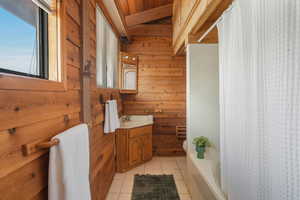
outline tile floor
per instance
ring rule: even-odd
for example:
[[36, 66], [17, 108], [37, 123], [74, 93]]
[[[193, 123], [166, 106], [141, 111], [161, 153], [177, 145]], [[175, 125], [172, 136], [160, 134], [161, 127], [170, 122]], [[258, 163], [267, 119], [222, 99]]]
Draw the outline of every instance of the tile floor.
[[190, 196], [183, 178], [184, 173], [186, 169], [186, 162], [185, 157], [152, 157], [154, 158], [150, 161], [129, 171], [125, 173], [117, 173], [115, 176], [106, 200], [131, 200], [131, 194], [133, 187], [134, 174], [158, 174], [156, 175], [165, 174], [173, 174], [176, 184], [179, 195], [181, 200], [191, 200]]

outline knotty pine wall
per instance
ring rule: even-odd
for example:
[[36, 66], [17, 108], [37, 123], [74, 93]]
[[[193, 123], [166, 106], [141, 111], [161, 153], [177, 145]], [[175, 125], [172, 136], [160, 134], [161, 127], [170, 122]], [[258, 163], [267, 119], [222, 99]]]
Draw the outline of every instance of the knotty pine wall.
[[[48, 165], [49, 157], [48, 152], [39, 152], [26, 157], [22, 153], [22, 145], [38, 140], [46, 140], [67, 129], [82, 122], [81, 117], [81, 77], [80, 73], [81, 67], [81, 43], [82, 39], [81, 32], [81, 0], [64, 0], [63, 3], [65, 7], [63, 14], [63, 27], [65, 30], [63, 50], [65, 54], [65, 64], [67, 76], [67, 90], [63, 92], [35, 91], [27, 90], [0, 90], [0, 200], [47, 200]], [[90, 133], [91, 157], [91, 186], [92, 195], [94, 200], [104, 200], [106, 194], [115, 171], [114, 154], [114, 135], [103, 136], [103, 108], [99, 101], [99, 95], [102, 93], [107, 100], [112, 93], [114, 98], [118, 100], [119, 108], [121, 113], [122, 105], [118, 90], [105, 90], [96, 88], [95, 75], [96, 68], [95, 63], [96, 48], [95, 15], [95, 1], [91, 0], [89, 5], [90, 19], [90, 55], [92, 62], [91, 94], [92, 122], [93, 126]], [[69, 116], [69, 121], [64, 120], [66, 115]], [[8, 133], [14, 129], [15, 133]]]
[[[122, 46], [124, 51], [138, 55], [139, 62], [138, 69], [138, 94], [134, 95], [124, 95], [123, 98], [124, 114], [154, 114], [154, 120], [153, 150], [156, 155], [178, 155], [183, 154], [182, 143], [176, 137], [176, 125], [185, 125], [186, 121], [186, 76], [185, 57], [181, 56], [174, 56], [172, 46], [171, 31], [168, 35], [163, 32], [164, 36], [134, 36], [131, 44]], [[153, 30], [149, 30], [148, 34], [152, 34]]]
[[122, 112], [122, 102], [119, 90], [115, 89], [101, 89], [97, 88], [96, 83], [96, 6], [97, 0], [89, 0], [89, 8], [88, 12], [90, 13], [89, 26], [90, 27], [89, 36], [90, 52], [89, 52], [92, 65], [91, 67], [92, 75], [90, 83], [91, 102], [92, 120], [93, 127], [92, 130], [92, 134], [91, 149], [92, 159], [91, 163], [92, 171], [91, 177], [92, 183], [92, 188], [93, 200], [104, 200], [107, 193], [111, 184], [113, 177], [115, 173], [115, 161], [114, 157], [115, 141], [115, 134], [104, 135], [103, 130], [104, 115], [103, 108], [99, 101], [101, 94], [106, 101], [111, 98], [116, 99], [118, 103], [119, 116]]

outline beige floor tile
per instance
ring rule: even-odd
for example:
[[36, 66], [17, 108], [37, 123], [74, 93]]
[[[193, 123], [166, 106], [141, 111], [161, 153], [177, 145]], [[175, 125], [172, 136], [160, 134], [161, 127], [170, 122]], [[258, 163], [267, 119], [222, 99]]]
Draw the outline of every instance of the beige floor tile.
[[160, 157], [160, 159], [162, 162], [167, 161], [176, 161], [176, 157]]
[[156, 175], [160, 175], [164, 174], [162, 169], [146, 169], [145, 172], [145, 174]]
[[119, 200], [131, 200], [131, 194], [123, 194], [121, 193], [118, 199]]
[[154, 156], [151, 161], [159, 161], [159, 163], [162, 159], [162, 157]]
[[151, 160], [146, 162], [145, 164], [152, 163], [158, 163], [156, 162], [160, 163], [161, 162], [161, 158], [159, 157], [153, 157]]
[[109, 193], [119, 193], [121, 189], [123, 181], [121, 180], [114, 179], [110, 188]]
[[182, 171], [186, 171], [187, 167], [186, 165], [184, 166], [179, 167], [179, 170]]
[[182, 171], [186, 171], [187, 167], [186, 165], [181, 165], [183, 166], [179, 166], [179, 169]]
[[186, 181], [187, 175], [186, 171], [181, 171], [182, 176], [184, 181]]
[[179, 194], [180, 198], [180, 200], [191, 200], [191, 196], [188, 194]]
[[128, 180], [124, 179], [126, 180], [124, 181], [121, 189], [121, 193], [130, 194], [132, 193], [133, 186], [134, 182], [133, 184], [133, 178], [132, 180]]
[[184, 180], [181, 172], [179, 170], [177, 171], [172, 172], [172, 176], [173, 175], [175, 180]]
[[165, 170], [164, 169], [163, 174], [169, 175], [173, 175], [174, 179], [175, 180], [179, 180], [183, 181], [184, 179], [182, 173], [178, 170], [172, 169], [174, 170]]
[[171, 174], [176, 173], [181, 170], [177, 169], [179, 168], [163, 168], [163, 173], [167, 174]]
[[106, 196], [106, 200], [118, 200], [119, 194], [120, 193], [108, 193], [107, 198]]
[[186, 162], [184, 157], [152, 157], [154, 158], [150, 161], [125, 173], [116, 173], [108, 195], [106, 200], [130, 200], [134, 182], [134, 174], [150, 174], [157, 175], [168, 174], [172, 174], [175, 180], [177, 189], [180, 196], [181, 200], [191, 200], [189, 193], [184, 182], [183, 175], [185, 169], [186, 171]]
[[126, 176], [126, 173], [116, 173], [114, 177], [114, 179], [119, 180], [124, 180]]
[[187, 168], [186, 167], [186, 159], [184, 158], [178, 158], [176, 162], [177, 162], [177, 166], [181, 169]]
[[176, 161], [164, 161], [166, 162], [162, 162], [161, 165], [163, 170], [168, 169], [179, 169], [177, 165]]
[[126, 172], [126, 174], [134, 174], [132, 175], [139, 174], [144, 174], [145, 172], [145, 165], [144, 164], [142, 165], [137, 167], [130, 170], [131, 171]]
[[129, 182], [129, 181], [133, 182], [134, 180], [134, 176], [136, 175], [132, 174], [126, 174], [126, 176], [124, 180], [124, 182]]
[[161, 170], [162, 172], [162, 168], [159, 166], [146, 166], [145, 169], [145, 173], [147, 173], [147, 171], [156, 170]]
[[179, 156], [181, 157], [176, 157], [176, 161], [179, 162], [186, 162], [186, 157], [184, 156]]
[[148, 170], [153, 170], [153, 169], [157, 170], [161, 170], [162, 169], [161, 164], [161, 162], [157, 161], [150, 161], [150, 162], [145, 164], [145, 171]]
[[188, 190], [187, 189], [186, 185], [183, 180], [175, 180], [177, 189], [179, 194], [189, 194]]

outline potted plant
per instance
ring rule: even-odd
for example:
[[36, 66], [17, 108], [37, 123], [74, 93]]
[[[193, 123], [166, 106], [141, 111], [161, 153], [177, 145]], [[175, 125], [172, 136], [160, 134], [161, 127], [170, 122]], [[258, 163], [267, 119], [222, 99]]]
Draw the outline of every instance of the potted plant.
[[202, 159], [204, 159], [204, 156], [205, 148], [210, 146], [211, 145], [207, 137], [201, 136], [199, 137], [194, 138], [193, 143], [195, 145], [197, 153], [197, 158]]

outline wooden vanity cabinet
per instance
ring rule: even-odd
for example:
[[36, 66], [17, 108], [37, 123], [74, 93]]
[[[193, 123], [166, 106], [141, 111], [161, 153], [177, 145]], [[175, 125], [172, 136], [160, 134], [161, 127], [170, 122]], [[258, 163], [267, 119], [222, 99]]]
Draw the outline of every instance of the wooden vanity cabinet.
[[126, 129], [118, 129], [116, 133], [116, 145], [117, 153], [116, 157], [117, 165], [117, 172], [125, 172], [143, 163], [152, 159], [152, 125], [149, 125], [141, 127]]
[[151, 134], [147, 134], [143, 136], [142, 136], [143, 152], [143, 160], [146, 161], [151, 160], [152, 158], [152, 132]]
[[128, 151], [129, 149], [128, 156], [128, 162], [129, 166], [134, 166], [142, 162], [143, 153], [142, 142], [141, 137], [133, 137], [135, 138], [130, 138], [128, 141]]

